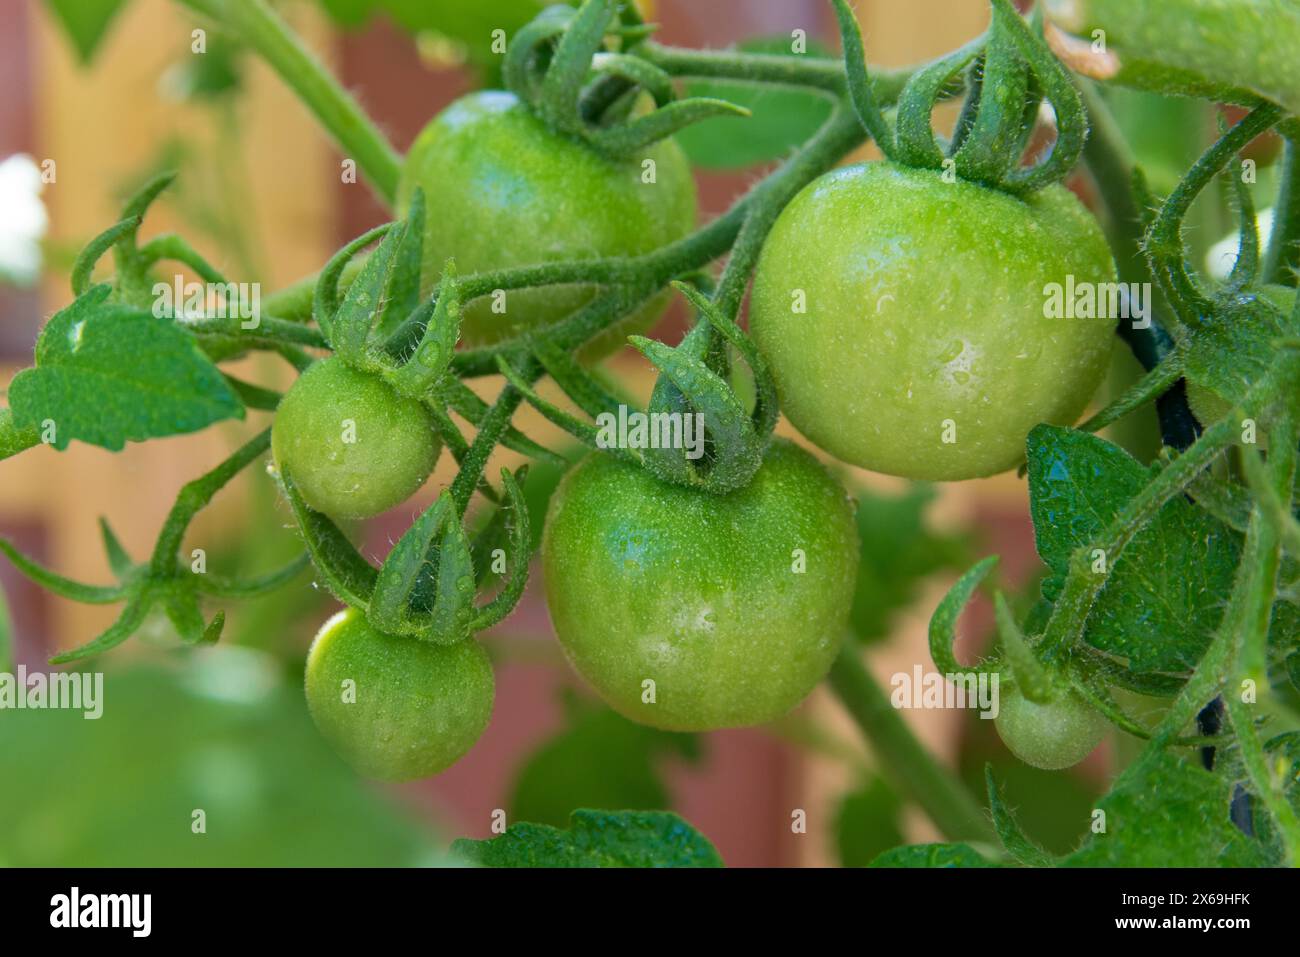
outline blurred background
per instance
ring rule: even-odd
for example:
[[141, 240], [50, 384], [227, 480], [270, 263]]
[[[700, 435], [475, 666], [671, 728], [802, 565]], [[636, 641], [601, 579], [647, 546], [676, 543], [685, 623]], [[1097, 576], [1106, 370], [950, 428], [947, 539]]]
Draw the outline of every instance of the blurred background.
[[[303, 704], [300, 673], [310, 637], [336, 606], [304, 576], [282, 592], [232, 609], [220, 647], [182, 650], [164, 618], [91, 667], [105, 671], [105, 717], [88, 722], [77, 712], [0, 711], [0, 864], [432, 864], [451, 837], [488, 837], [493, 814], [562, 825], [573, 807], [674, 808], [709, 836], [731, 866], [864, 864], [885, 847], [939, 836], [897, 793], [835, 701], [820, 689], [803, 709], [774, 726], [701, 735], [666, 734], [630, 724], [590, 698], [559, 655], [535, 579], [518, 613], [483, 639], [499, 665], [495, 715], [486, 735], [463, 761], [435, 780], [385, 789], [357, 779], [316, 737]], [[303, 107], [262, 64], [213, 33], [202, 56], [190, 52], [194, 15], [170, 0], [0, 0], [0, 385], [26, 364], [43, 320], [71, 300], [67, 274], [77, 249], [116, 219], [123, 198], [153, 173], [173, 167], [182, 174], [145, 221], [145, 233], [179, 230], [232, 278], [260, 281], [268, 291], [315, 272], [339, 245], [388, 217], [362, 184], [341, 183], [339, 157]], [[864, 560], [853, 631], [878, 678], [930, 664], [924, 638], [930, 612], [956, 574], [980, 554], [1001, 553], [1003, 584], [1031, 601], [1038, 574], [1024, 482], [1013, 475], [933, 489], [846, 470], [861, 505]], [[42, 446], [0, 464], [0, 535], [62, 574], [93, 582], [109, 580], [96, 522], [105, 516], [137, 559], [147, 553], [179, 486], [214, 465], [266, 419], [252, 412], [247, 421], [111, 453], [76, 443], [63, 454]], [[447, 102], [494, 79], [481, 39], [497, 26], [511, 32], [538, 11], [535, 0], [297, 0], [276, 5], [401, 149]], [[1121, 754], [1110, 744], [1069, 774], [1038, 772], [1013, 760], [974, 712], [912, 711], [906, 715], [923, 739], [982, 793], [982, 765], [992, 760], [1027, 830], [1052, 851], [1071, 848]], [[807, 94], [730, 88], [719, 94], [751, 104], [753, 121], [710, 120], [681, 137], [697, 169], [702, 215], [713, 216], [819, 124], [826, 106]], [[782, 49], [795, 28], [830, 54], [839, 48], [825, 0], [655, 0], [640, 4], [666, 44]], [[185, 548], [205, 547], [213, 569], [253, 574], [279, 565], [298, 550], [290, 516], [266, 476], [250, 469], [193, 526]], [[954, 48], [985, 29], [987, 9], [973, 0], [862, 0], [857, 5], [871, 64], [900, 67]], [[1212, 110], [1134, 93], [1111, 101], [1158, 191], [1169, 189], [1215, 127]], [[16, 661], [35, 670], [51, 652], [81, 644], [110, 623], [116, 609], [75, 604], [43, 593], [0, 559]], [[447, 456], [421, 496], [360, 530], [370, 554], [380, 556], [448, 480]], [[1145, 458], [1157, 447], [1154, 422], [1137, 417], [1115, 439]], [[978, 604], [963, 623], [966, 661], [979, 653], [992, 616]], [[1220, 207], [1208, 203], [1194, 231], [1203, 251], [1228, 228]], [[283, 366], [266, 357], [243, 360], [242, 377], [287, 386]], [[644, 398], [653, 380], [638, 359], [614, 358], [614, 371]], [[537, 467], [527, 492], [539, 514], [558, 475]], [[1112, 387], [1132, 381], [1137, 365], [1118, 350]], [[525, 429], [545, 440], [555, 434], [525, 410]], [[684, 320], [675, 310], [657, 334], [672, 341]], [[194, 810], [205, 810], [206, 831], [194, 833]], [[806, 833], [791, 828], [797, 810], [806, 813]]]

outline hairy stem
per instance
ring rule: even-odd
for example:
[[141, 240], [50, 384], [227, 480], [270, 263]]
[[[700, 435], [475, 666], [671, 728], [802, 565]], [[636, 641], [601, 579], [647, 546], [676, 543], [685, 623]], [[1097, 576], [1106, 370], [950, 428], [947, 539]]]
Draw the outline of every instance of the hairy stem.
[[951, 840], [972, 840], [997, 845], [997, 838], [983, 809], [952, 773], [940, 765], [909, 729], [882, 689], [860, 662], [857, 645], [848, 641], [837, 658], [829, 675], [830, 686], [858, 725], [888, 772], [896, 777], [903, 790], [919, 805], [938, 828]]
[[401, 164], [401, 157], [358, 104], [338, 83], [265, 0], [178, 0], [183, 4], [211, 17], [255, 50], [311, 111], [347, 157], [354, 160], [381, 199], [390, 207], [394, 205]]

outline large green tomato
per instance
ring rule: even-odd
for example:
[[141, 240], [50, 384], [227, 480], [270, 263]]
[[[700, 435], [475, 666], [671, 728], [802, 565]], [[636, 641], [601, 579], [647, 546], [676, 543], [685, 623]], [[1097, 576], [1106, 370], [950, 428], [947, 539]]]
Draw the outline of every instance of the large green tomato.
[[[671, 139], [647, 148], [643, 157], [622, 161], [606, 158], [578, 140], [554, 133], [508, 92], [482, 91], [461, 98], [433, 119], [414, 142], [404, 164], [398, 191], [398, 208], [404, 213], [417, 186], [422, 187], [428, 204], [423, 281], [426, 291], [434, 287], [448, 258], [454, 258], [460, 275], [559, 261], [641, 255], [683, 237], [693, 228], [696, 214], [695, 188], [688, 162]], [[503, 307], [488, 296], [465, 306], [462, 319], [462, 339], [469, 346], [488, 344], [561, 319], [593, 298], [591, 286], [555, 286], [506, 292]], [[628, 332], [648, 327], [662, 312], [668, 298], [661, 295], [595, 342], [585, 353], [591, 357], [623, 343]]]
[[448, 646], [404, 636], [391, 636], [375, 630], [358, 610], [347, 609], [326, 622], [313, 643], [307, 661], [305, 688], [310, 713], [324, 737], [361, 775], [381, 780], [404, 781], [435, 775], [453, 764], [475, 744], [490, 720], [494, 694], [494, 678], [489, 658], [479, 642], [469, 639]]
[[548, 605], [558, 638], [574, 667], [615, 710], [638, 722], [669, 730], [703, 730], [756, 724], [778, 718], [799, 703], [826, 674], [845, 634], [858, 561], [858, 540], [852, 504], [841, 486], [813, 456], [787, 441], [776, 440], [750, 485], [723, 497], [660, 482], [641, 469], [599, 454], [589, 456], [566, 476], [552, 499], [544, 531], [542, 557]]
[[363, 518], [376, 515], [404, 501], [422, 486], [436, 463], [441, 446], [430, 413], [417, 401], [400, 395], [381, 379], [354, 369], [335, 356], [313, 364], [288, 391], [278, 407], [272, 429], [272, 452], [278, 467], [287, 470], [306, 504], [335, 518]]
[[1105, 717], [1072, 692], [1063, 691], [1053, 700], [1041, 704], [1028, 700], [1015, 687], [1001, 689], [998, 713], [993, 721], [999, 735], [1010, 750], [1025, 763], [1041, 769], [1056, 770], [1070, 767], [1080, 762], [1097, 747], [1109, 726]]
[[836, 169], [810, 184], [783, 210], [766, 242], [756, 272], [750, 312], [750, 330], [771, 367], [786, 416], [811, 441], [849, 464], [916, 479], [955, 480], [995, 474], [1023, 461], [1026, 435], [1037, 423], [1071, 424], [1084, 408], [1107, 371], [1117, 318], [1049, 318], [1051, 284], [1059, 284], [1063, 309], [1070, 290], [1089, 289], [1117, 281], [1112, 258], [1098, 224], [1066, 189], [1053, 186], [1022, 199], [960, 180], [947, 184], [937, 172], [873, 163]]

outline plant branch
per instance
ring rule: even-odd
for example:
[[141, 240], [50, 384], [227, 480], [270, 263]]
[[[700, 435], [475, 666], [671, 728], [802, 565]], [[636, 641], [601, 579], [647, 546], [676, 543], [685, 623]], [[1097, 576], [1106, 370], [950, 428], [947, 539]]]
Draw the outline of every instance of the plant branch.
[[835, 661], [829, 676], [830, 686], [858, 725], [888, 772], [896, 777], [903, 789], [950, 840], [971, 840], [998, 845], [997, 838], [983, 809], [951, 772], [941, 766], [913, 734], [881, 688], [859, 660], [857, 645], [848, 640]]

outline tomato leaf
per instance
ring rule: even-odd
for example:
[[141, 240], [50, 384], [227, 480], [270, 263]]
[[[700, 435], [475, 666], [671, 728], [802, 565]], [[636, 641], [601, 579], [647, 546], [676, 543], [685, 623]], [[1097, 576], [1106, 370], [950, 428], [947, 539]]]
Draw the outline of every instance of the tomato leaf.
[[107, 33], [113, 19], [126, 4], [127, 0], [46, 0], [47, 5], [56, 20], [61, 24], [83, 65], [90, 63], [101, 42]]
[[969, 845], [964, 843], [947, 844], [937, 843], [897, 847], [882, 854], [873, 860], [869, 866], [875, 868], [947, 868], [970, 867], [993, 867], [1000, 866], [986, 858]]
[[0, 460], [10, 457], [36, 445], [40, 440], [39, 430], [34, 428], [20, 428], [15, 424], [12, 409], [0, 409]]
[[514, 824], [501, 836], [486, 840], [459, 839], [452, 844], [452, 852], [475, 864], [490, 867], [723, 867], [723, 861], [711, 843], [678, 815], [664, 811], [617, 811], [577, 810], [571, 815], [569, 830], [562, 830], [548, 825], [525, 823]]
[[1270, 865], [1264, 844], [1241, 833], [1228, 816], [1235, 783], [1231, 777], [1203, 770], [1193, 757], [1180, 757], [1165, 751], [1149, 751], [1120, 775], [1110, 793], [1100, 800], [1097, 808], [1104, 813], [1105, 832], [1091, 833], [1081, 848], [1061, 861], [1064, 867], [1254, 867]]
[[217, 368], [203, 353], [191, 335], [173, 322], [133, 308], [106, 301], [108, 286], [95, 287], [49, 320], [36, 345], [36, 367], [17, 373], [9, 389], [14, 424], [20, 429], [35, 429], [47, 421], [54, 423], [53, 445], [62, 451], [75, 439], [116, 452], [128, 442], [197, 431], [217, 421], [244, 417], [244, 407]]
[[[1166, 504], [1149, 526], [1138, 533], [1118, 558], [1104, 556], [1112, 570], [1087, 623], [1086, 640], [1095, 647], [1129, 659], [1130, 670], [1178, 672], [1196, 665], [1223, 613], [1223, 596], [1230, 592], [1241, 547], [1241, 536], [1180, 496]], [[1072, 549], [1093, 545], [1121, 508], [1151, 480], [1150, 471], [1117, 446], [1077, 430], [1041, 425], [1029, 433], [1028, 466], [1031, 507], [1038, 552], [1054, 574], [1044, 584], [1044, 595], [1053, 599], [1067, 570]]]

